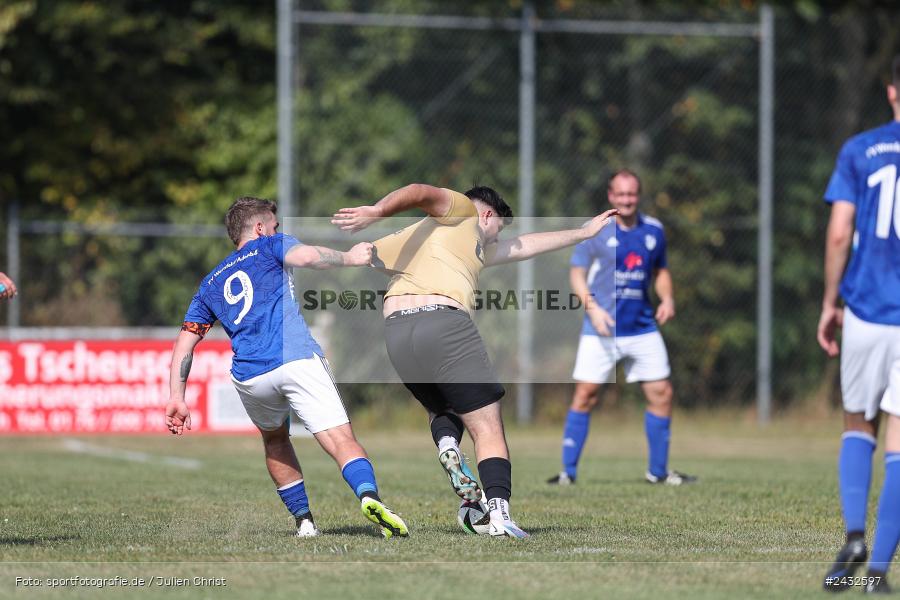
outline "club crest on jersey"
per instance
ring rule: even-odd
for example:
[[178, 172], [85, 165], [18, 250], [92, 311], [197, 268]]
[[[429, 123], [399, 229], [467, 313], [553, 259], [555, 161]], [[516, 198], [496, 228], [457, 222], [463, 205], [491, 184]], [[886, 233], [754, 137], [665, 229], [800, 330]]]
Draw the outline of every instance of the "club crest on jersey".
[[634, 269], [637, 267], [642, 266], [643, 262], [642, 257], [638, 254], [634, 252], [629, 252], [624, 259], [623, 263], [629, 271]]
[[645, 237], [645, 243], [646, 247], [649, 251], [653, 251], [657, 244], [657, 240], [655, 236], [648, 234]]
[[616, 237], [611, 237], [606, 241], [606, 246], [609, 247], [613, 248], [618, 247], [619, 243]]

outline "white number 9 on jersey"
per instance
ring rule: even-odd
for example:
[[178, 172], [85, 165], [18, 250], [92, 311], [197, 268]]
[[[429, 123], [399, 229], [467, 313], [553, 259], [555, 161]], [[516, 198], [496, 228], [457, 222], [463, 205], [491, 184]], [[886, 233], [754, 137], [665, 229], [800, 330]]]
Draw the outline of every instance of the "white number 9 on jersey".
[[[236, 304], [243, 299], [244, 303], [238, 316], [234, 321], [235, 325], [239, 324], [249, 311], [252, 305], [253, 299], [253, 290], [252, 283], [246, 272], [239, 270], [227, 278], [224, 284], [224, 296], [226, 301], [231, 305]], [[241, 290], [236, 294], [232, 293], [231, 284], [236, 279], [241, 283]]]

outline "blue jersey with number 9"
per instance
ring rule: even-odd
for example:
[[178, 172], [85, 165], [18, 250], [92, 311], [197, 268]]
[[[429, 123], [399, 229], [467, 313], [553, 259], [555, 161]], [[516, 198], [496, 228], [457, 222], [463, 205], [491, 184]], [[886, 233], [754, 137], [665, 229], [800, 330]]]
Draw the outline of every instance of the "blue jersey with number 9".
[[825, 194], [825, 202], [848, 201], [856, 206], [853, 253], [841, 284], [841, 295], [854, 314], [868, 322], [891, 325], [900, 325], [900, 122], [893, 122], [851, 137], [842, 148]]
[[270, 371], [288, 362], [323, 354], [299, 311], [295, 296], [292, 275], [284, 266], [284, 256], [291, 248], [300, 243], [296, 238], [282, 234], [263, 236], [249, 242], [228, 256], [204, 278], [185, 315], [185, 322], [211, 325], [217, 320], [221, 322], [232, 343], [234, 355], [231, 372], [235, 379], [243, 381]]

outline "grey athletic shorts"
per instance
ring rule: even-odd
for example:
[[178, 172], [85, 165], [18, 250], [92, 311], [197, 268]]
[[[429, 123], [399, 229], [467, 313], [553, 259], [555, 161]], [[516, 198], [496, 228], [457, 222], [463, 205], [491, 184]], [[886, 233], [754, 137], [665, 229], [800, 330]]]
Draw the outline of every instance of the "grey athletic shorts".
[[473, 322], [465, 311], [439, 305], [441, 309], [396, 311], [385, 320], [385, 337], [388, 355], [400, 378], [421, 404], [430, 411], [439, 414], [451, 410], [459, 414], [470, 412], [498, 401], [506, 392], [498, 381], [481, 338]]

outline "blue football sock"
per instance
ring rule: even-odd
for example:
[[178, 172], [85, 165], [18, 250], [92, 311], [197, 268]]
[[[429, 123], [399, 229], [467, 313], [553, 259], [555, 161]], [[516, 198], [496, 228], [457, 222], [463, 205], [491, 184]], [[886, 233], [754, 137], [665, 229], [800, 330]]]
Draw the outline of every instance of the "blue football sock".
[[880, 496], [875, 535], [874, 543], [869, 566], [871, 570], [882, 572], [887, 571], [900, 539], [900, 453], [885, 453], [885, 478]]
[[302, 479], [277, 489], [278, 494], [292, 515], [296, 516], [300, 516], [310, 512], [308, 498], [305, 489], [304, 481]]
[[567, 416], [563, 434], [562, 451], [562, 461], [565, 471], [571, 478], [575, 478], [577, 474], [577, 466], [589, 431], [590, 413], [577, 412], [570, 409]]
[[872, 469], [872, 457], [876, 444], [875, 439], [870, 434], [854, 431], [843, 433], [838, 467], [841, 503], [847, 532], [865, 532], [866, 524], [866, 514]]
[[372, 465], [368, 459], [364, 457], [360, 457], [351, 460], [342, 467], [342, 476], [354, 492], [358, 498], [362, 498], [363, 494], [368, 493], [378, 498], [377, 485], [374, 472]]
[[670, 435], [671, 418], [665, 417], [659, 417], [649, 412], [645, 412], [645, 431], [648, 443], [649, 457], [648, 461], [650, 474], [663, 479], [668, 473], [668, 458]]

